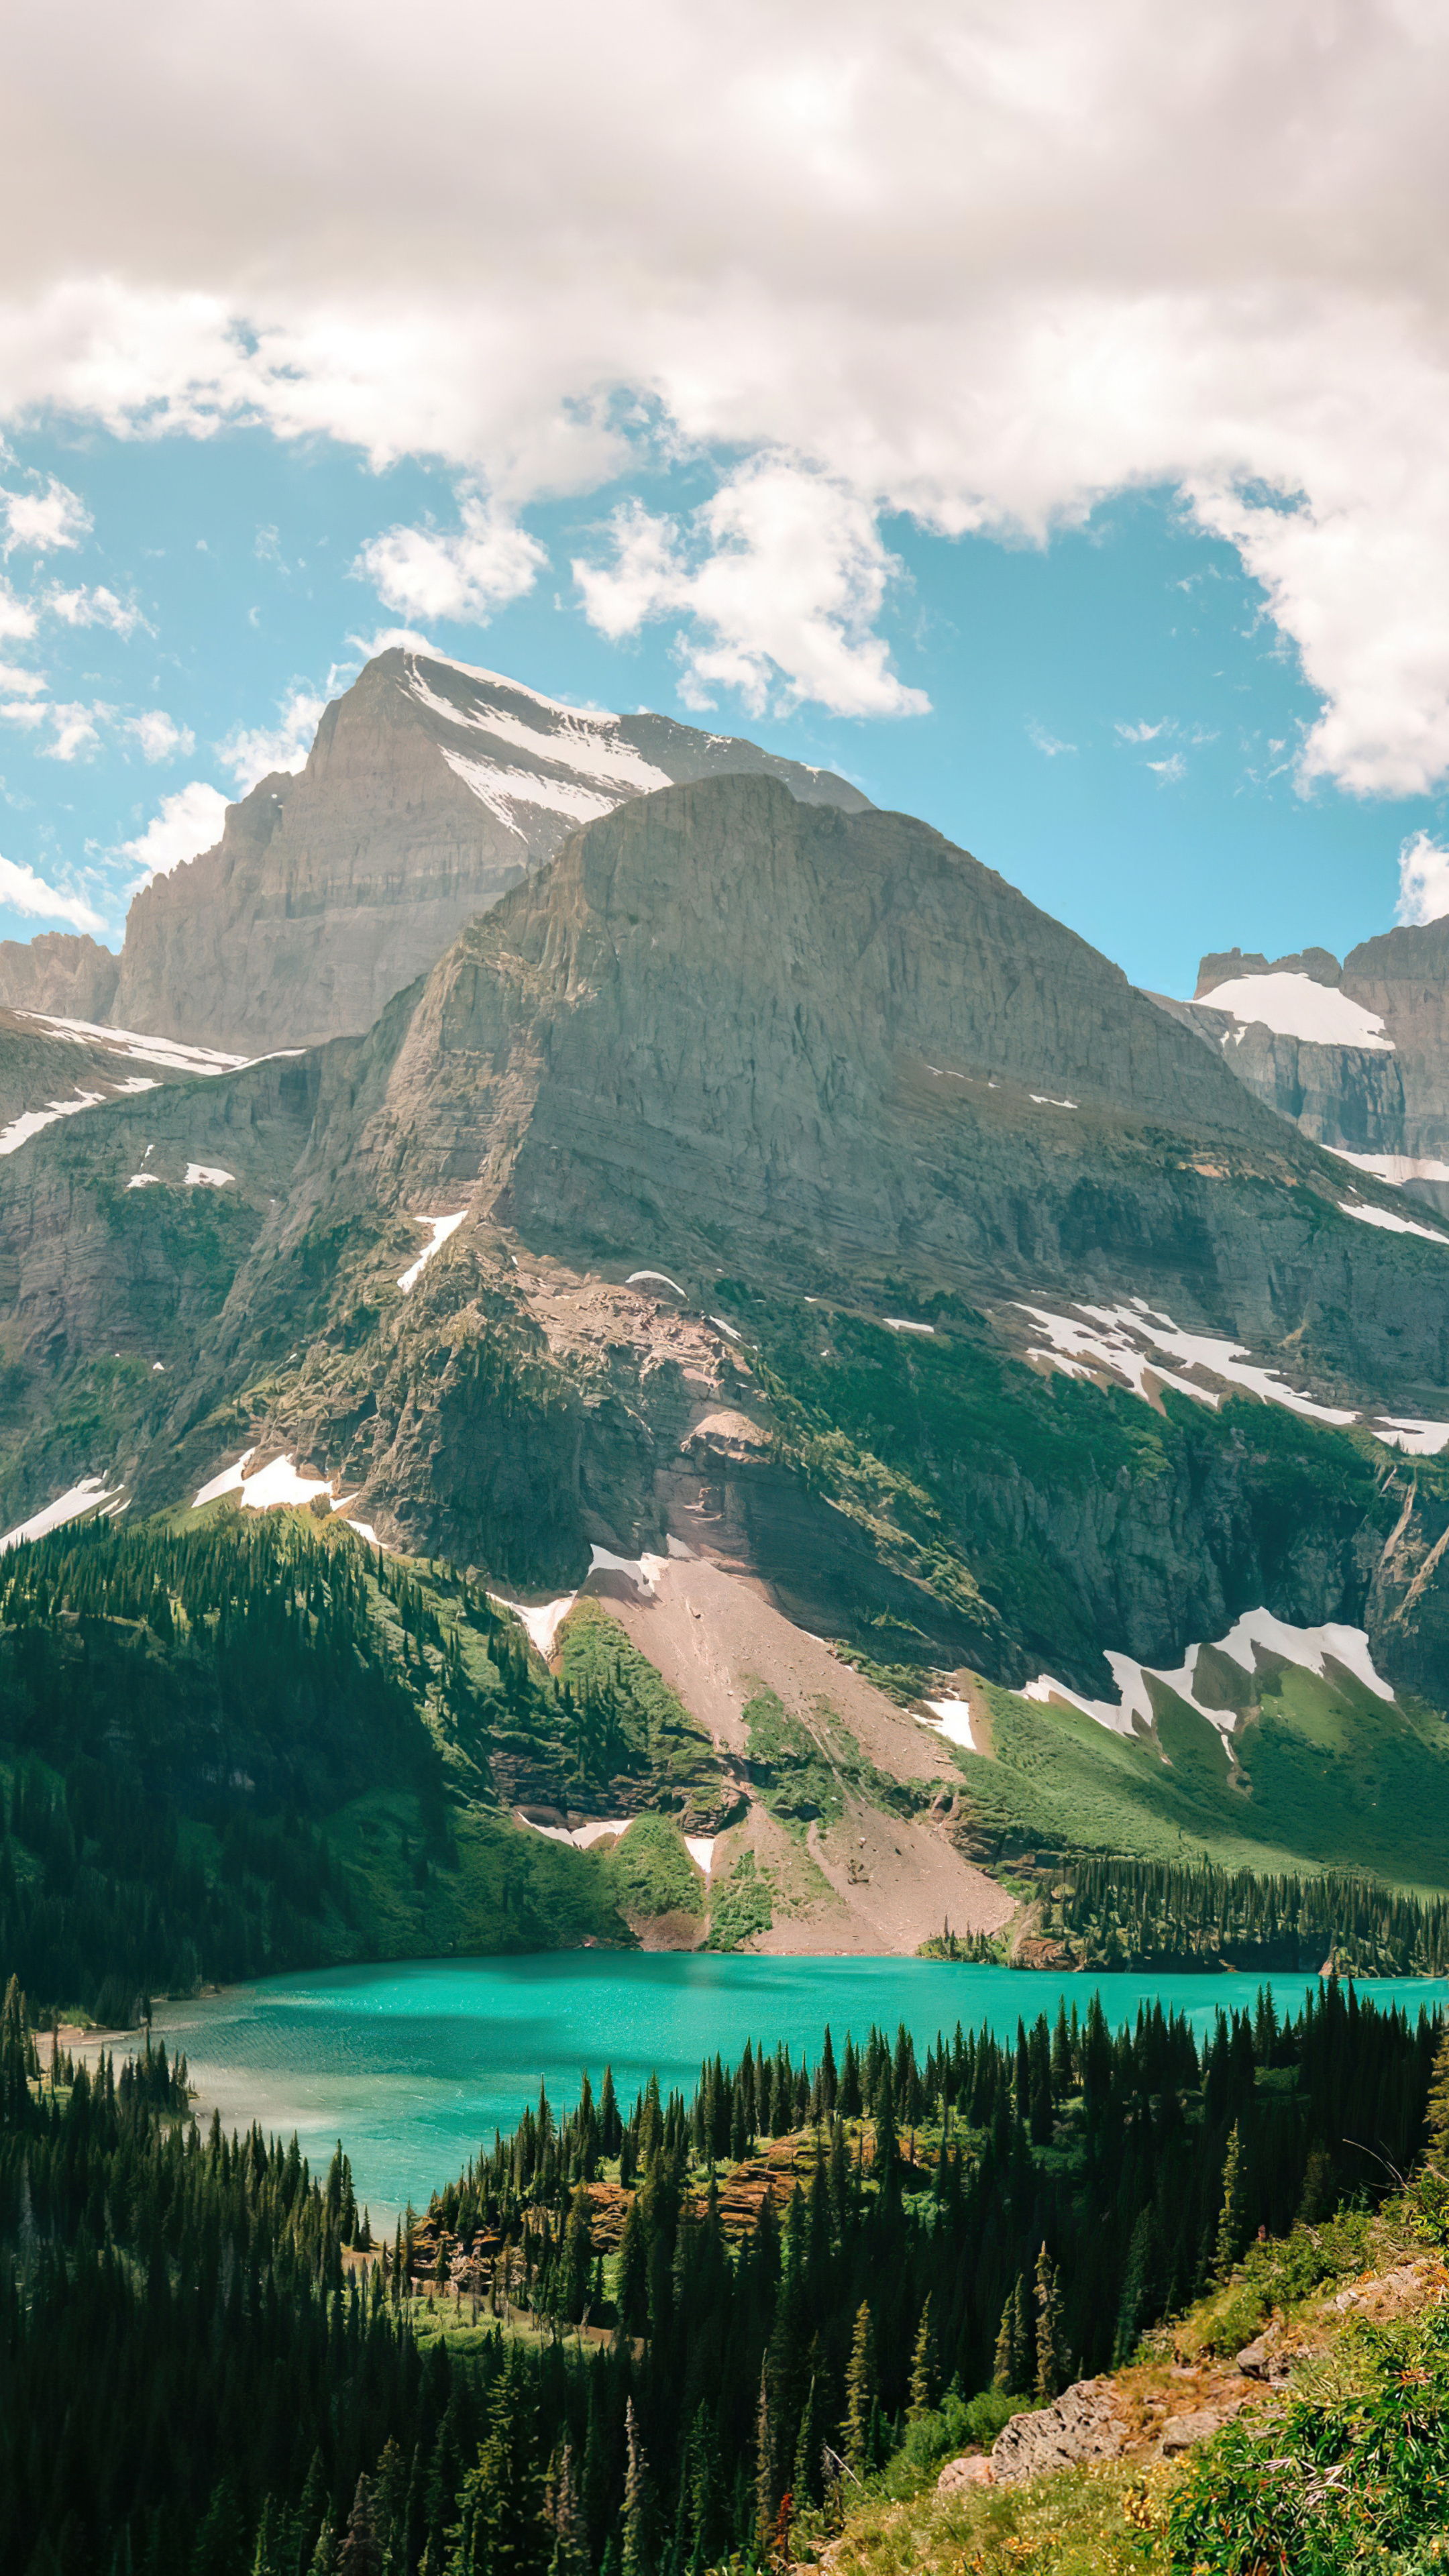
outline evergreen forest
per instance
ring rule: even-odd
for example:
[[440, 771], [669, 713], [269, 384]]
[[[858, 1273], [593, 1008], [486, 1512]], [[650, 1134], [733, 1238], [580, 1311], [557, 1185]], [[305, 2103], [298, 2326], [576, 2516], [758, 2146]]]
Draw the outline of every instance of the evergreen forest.
[[873, 2471], [904, 2450], [925, 2464], [1131, 2349], [1140, 2331], [1220, 2277], [1258, 2235], [1324, 2216], [1346, 2194], [1377, 2195], [1418, 2154], [1439, 2027], [1326, 1984], [1285, 2024], [1265, 1992], [1198, 2044], [1188, 2023], [1157, 2008], [1114, 2036], [1098, 2001], [1005, 2042], [956, 2030], [919, 2056], [908, 2033], [823, 2044], [813, 2069], [765, 2048], [704, 2066], [692, 2101], [650, 2087], [625, 2115], [608, 2074], [562, 2116], [544, 2098], [377, 2248], [341, 2148], [322, 2176], [279, 2140], [202, 2134], [187, 2112], [185, 2071], [154, 2052], [90, 2073], [35, 2030], [13, 1979], [0, 2018], [0, 2564], [44, 2576], [488, 2576], [501, 2569], [664, 2576], [780, 2556], [795, 2533], [826, 2532]]

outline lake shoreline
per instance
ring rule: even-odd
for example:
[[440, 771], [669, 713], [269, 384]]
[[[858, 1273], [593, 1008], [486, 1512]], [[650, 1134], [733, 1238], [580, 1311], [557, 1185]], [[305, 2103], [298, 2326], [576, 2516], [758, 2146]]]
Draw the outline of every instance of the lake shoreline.
[[[342, 2138], [374, 2227], [391, 2226], [410, 2200], [417, 2208], [516, 2125], [543, 2086], [559, 2112], [575, 2101], [585, 2071], [598, 2091], [608, 2064], [625, 2110], [656, 2071], [662, 2089], [692, 2094], [704, 2058], [738, 2059], [746, 2042], [815, 2065], [828, 2024], [838, 2056], [848, 2029], [860, 2045], [873, 2022], [892, 2038], [903, 2021], [922, 2050], [957, 2025], [1007, 2038], [1042, 2013], [1084, 2016], [1096, 1992], [1114, 2029], [1154, 2004], [1186, 2016], [1201, 2037], [1219, 2009], [1251, 2009], [1260, 1980], [1227, 1973], [1149, 1979], [1125, 1973], [1060, 1973], [891, 1957], [830, 1959], [702, 1953], [593, 1952], [541, 1952], [478, 1960], [407, 1961], [273, 1978], [157, 2005], [151, 2039], [186, 2055], [198, 2121], [297, 2138], [314, 2171]], [[1377, 2002], [1438, 2009], [1449, 2005], [1449, 1980], [1361, 1979]], [[145, 2032], [74, 2032], [74, 2054], [88, 2063], [141, 2051]], [[1298, 2011], [1318, 1980], [1302, 1973], [1265, 1979], [1280, 2013]]]

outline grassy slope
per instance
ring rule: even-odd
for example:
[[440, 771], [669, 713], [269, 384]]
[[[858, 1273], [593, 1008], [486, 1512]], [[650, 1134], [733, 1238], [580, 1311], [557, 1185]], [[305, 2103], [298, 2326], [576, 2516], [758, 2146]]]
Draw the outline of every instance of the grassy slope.
[[1414, 1706], [1389, 1705], [1345, 1675], [1338, 1685], [1289, 1665], [1263, 1676], [1255, 1713], [1248, 1713], [1236, 1740], [1240, 1785], [1235, 1785], [1218, 1736], [1203, 1717], [1165, 1691], [1158, 1693], [1157, 1741], [1121, 1738], [1078, 1711], [987, 1688], [993, 1758], [958, 1752], [966, 1799], [980, 1835], [1170, 1859], [1207, 1853], [1227, 1866], [1277, 1870], [1297, 1865], [1356, 1868], [1407, 1888], [1449, 1889], [1449, 1743], [1442, 1718]]
[[[943, 2459], [977, 2444], [965, 2409], [951, 2401], [913, 2427], [890, 2469], [854, 2495], [830, 2556], [834, 2576], [1195, 2576], [1266, 2576], [1267, 2569], [1419, 2576], [1442, 2563], [1442, 2484], [1449, 2457], [1449, 2316], [1443, 2258], [1428, 2246], [1411, 2199], [1370, 2216], [1352, 2213], [1254, 2249], [1228, 2281], [1172, 2324], [1147, 2336], [1132, 2364], [1114, 2375], [1130, 2443], [1121, 2460], [1041, 2477], [1019, 2488], [982, 2487], [939, 2497], [935, 2484]], [[1297, 2362], [1286, 2392], [1250, 2386], [1233, 2370], [1234, 2353], [1272, 2319]], [[1247, 2393], [1250, 2409], [1241, 2423], [1175, 2461], [1158, 2457], [1161, 2424], [1173, 2415], [1230, 2408]], [[1321, 2479], [1335, 2462], [1353, 2501], [1341, 2500]], [[1347, 2283], [1353, 2311], [1337, 2307]]]

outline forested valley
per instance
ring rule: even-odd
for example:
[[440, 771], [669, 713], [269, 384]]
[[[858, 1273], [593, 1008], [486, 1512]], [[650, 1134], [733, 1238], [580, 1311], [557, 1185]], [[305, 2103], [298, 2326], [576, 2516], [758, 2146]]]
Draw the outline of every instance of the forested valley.
[[683, 2576], [737, 2555], [763, 2566], [797, 2533], [826, 2529], [875, 2470], [903, 2451], [925, 2465], [1131, 2348], [1139, 2332], [1225, 2270], [1259, 2233], [1326, 2216], [1345, 2194], [1378, 2194], [1418, 2153], [1438, 2028], [1326, 1984], [1285, 2024], [1265, 1994], [1198, 2045], [1187, 2022], [1156, 2009], [1115, 2037], [1100, 2008], [1019, 2029], [1015, 2045], [956, 2030], [919, 2057], [908, 2033], [824, 2044], [813, 2068], [767, 2048], [704, 2066], [692, 2101], [649, 2087], [625, 2116], [608, 2075], [561, 2116], [544, 2098], [376, 2250], [341, 2148], [323, 2177], [280, 2141], [202, 2133], [188, 2116], [184, 2072], [158, 2052], [90, 2075], [33, 2028], [13, 1980], [0, 2022], [0, 2178], [5, 2406], [0, 2418], [0, 2561], [32, 2576], [490, 2576], [497, 2569]]

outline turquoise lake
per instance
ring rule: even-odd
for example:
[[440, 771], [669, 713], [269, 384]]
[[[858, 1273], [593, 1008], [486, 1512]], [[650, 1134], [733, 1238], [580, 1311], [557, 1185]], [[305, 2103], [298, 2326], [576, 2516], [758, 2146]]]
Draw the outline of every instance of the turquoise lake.
[[[187, 2053], [201, 2115], [217, 2106], [225, 2124], [296, 2133], [309, 2160], [326, 2159], [340, 2136], [352, 2160], [357, 2191], [375, 2220], [391, 2219], [410, 2198], [417, 2207], [536, 2099], [542, 2081], [555, 2108], [571, 2106], [586, 2070], [597, 2089], [608, 2064], [625, 2111], [653, 2069], [667, 2088], [692, 2091], [703, 2056], [737, 2059], [747, 2038], [815, 2061], [827, 2023], [838, 2055], [846, 2034], [907, 2024], [920, 2047], [957, 2024], [1013, 2035], [1018, 2017], [1054, 2016], [1061, 1997], [1082, 2014], [1095, 1985], [1115, 2026], [1156, 1997], [1206, 2030], [1218, 2007], [1251, 2005], [1257, 1981], [1237, 1975], [1165, 1978], [1058, 1976], [895, 1958], [837, 1959], [588, 1952], [471, 1961], [409, 1962], [280, 1978], [159, 2009], [155, 2030]], [[1433, 2010], [1449, 2001], [1449, 1983], [1406, 1980], [1359, 1987], [1376, 2002]], [[1271, 1980], [1280, 2012], [1297, 2012], [1309, 1981], [1300, 1975]]]

